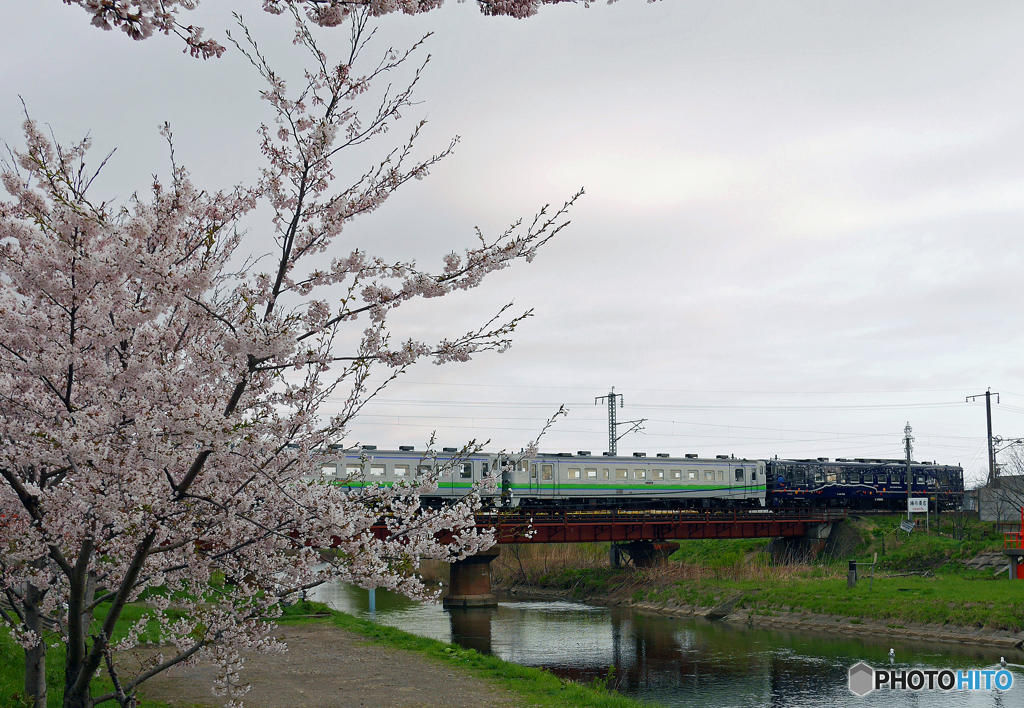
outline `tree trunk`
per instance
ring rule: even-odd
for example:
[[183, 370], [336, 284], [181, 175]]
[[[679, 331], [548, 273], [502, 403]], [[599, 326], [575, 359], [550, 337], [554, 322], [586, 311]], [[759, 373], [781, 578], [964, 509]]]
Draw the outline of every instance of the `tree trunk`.
[[[89, 684], [87, 684], [83, 695], [76, 693], [74, 687], [81, 671], [83, 670], [87, 651], [86, 636], [92, 623], [93, 615], [92, 610], [86, 610], [93, 602], [96, 588], [95, 575], [90, 573], [86, 575], [84, 583], [72, 583], [71, 592], [71, 604], [68, 620], [69, 633], [65, 666], [65, 691], [63, 704], [64, 708], [93, 708], [94, 704]], [[72, 617], [70, 612], [75, 612], [78, 616]]]
[[33, 647], [25, 650], [25, 693], [32, 701], [35, 708], [46, 708], [47, 702], [47, 691], [45, 671], [46, 649], [46, 644], [43, 640], [43, 620], [41, 606], [45, 593], [40, 591], [29, 583], [26, 588], [23, 602], [26, 627], [35, 633], [38, 638], [37, 644]]
[[83, 695], [65, 694], [63, 704], [64, 708], [94, 708], [94, 703], [91, 695], [91, 691], [87, 688]]

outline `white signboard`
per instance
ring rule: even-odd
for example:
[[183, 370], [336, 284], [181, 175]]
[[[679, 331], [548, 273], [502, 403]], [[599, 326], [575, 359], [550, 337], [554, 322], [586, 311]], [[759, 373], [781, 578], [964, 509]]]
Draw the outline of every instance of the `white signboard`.
[[910, 533], [914, 530], [915, 526], [914, 522], [905, 519], [900, 523], [900, 527], [904, 532]]
[[928, 509], [928, 498], [910, 498], [908, 501], [908, 513], [927, 513]]

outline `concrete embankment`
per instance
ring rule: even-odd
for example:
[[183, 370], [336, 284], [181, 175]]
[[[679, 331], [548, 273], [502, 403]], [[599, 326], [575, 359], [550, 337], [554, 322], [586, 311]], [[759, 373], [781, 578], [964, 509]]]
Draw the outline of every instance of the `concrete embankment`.
[[[695, 616], [762, 627], [846, 635], [886, 636], [911, 641], [918, 640], [1008, 648], [1022, 648], [1024, 644], [1024, 632], [1011, 633], [1005, 630], [947, 625], [912, 623], [897, 623], [890, 620], [877, 620], [815, 614], [807, 612], [751, 612], [745, 609], [735, 610], [723, 607], [707, 608], [678, 605], [663, 605], [641, 601], [624, 603], [638, 610], [680, 617]], [[731, 602], [737, 604], [739, 597]]]

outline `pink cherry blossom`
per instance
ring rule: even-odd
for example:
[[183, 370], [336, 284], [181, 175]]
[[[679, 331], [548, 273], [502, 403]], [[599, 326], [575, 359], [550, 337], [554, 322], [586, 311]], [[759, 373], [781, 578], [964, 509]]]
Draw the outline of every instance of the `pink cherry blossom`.
[[[347, 149], [394, 129], [400, 112], [408, 108], [420, 69], [413, 69], [410, 84], [361, 115], [354, 100], [407, 65], [419, 48], [386, 55], [363, 74], [348, 63], [331, 65], [303, 24], [297, 36], [314, 61], [297, 93], [268, 64], [244, 31], [238, 45], [268, 82], [263, 95], [272, 108], [273, 126], [263, 126], [260, 147], [267, 163], [257, 185], [210, 192], [195, 186], [182, 166], [121, 206], [93, 200], [88, 140], [67, 147], [54, 143], [27, 117], [24, 146], [0, 170], [8, 198], [0, 203], [0, 586], [14, 610], [0, 609], [0, 617], [26, 650], [26, 693], [45, 706], [44, 642], [50, 626], [67, 649], [65, 707], [82, 708], [110, 699], [130, 706], [138, 686], [163, 669], [210, 658], [222, 669], [217, 691], [234, 706], [246, 689], [239, 682], [240, 650], [281, 651], [270, 632], [279, 601], [331, 579], [430, 597], [417, 572], [422, 559], [458, 560], [490, 546], [493, 536], [474, 527], [479, 490], [442, 509], [426, 508], [419, 497], [481, 445], [471, 442], [454, 458], [413, 483], [342, 490], [323, 481], [319, 471], [333, 444], [345, 444], [349, 423], [381, 386], [370, 386], [371, 373], [389, 383], [416, 361], [465, 361], [483, 351], [507, 349], [515, 326], [531, 313], [502, 312], [475, 330], [432, 342], [391, 335], [387, 316], [409, 301], [475, 288], [486, 275], [532, 255], [564, 226], [571, 202], [490, 238], [481, 235], [462, 255], [446, 255], [439, 274], [410, 261], [388, 262], [338, 242], [349, 221], [381, 207], [391, 194], [450, 153], [454, 143], [422, 161], [412, 158], [418, 130], [353, 183], [339, 184], [331, 165]], [[137, 38], [175, 30], [175, 13], [195, 2], [81, 1], [99, 26], [121, 27]], [[261, 202], [269, 204], [275, 252], [258, 260], [238, 222]], [[142, 642], [148, 620], [172, 648], [143, 668], [116, 665], [111, 654]], [[126, 603], [145, 599], [148, 615], [113, 647], [112, 630]], [[342, 3], [302, 3], [318, 23], [329, 24], [347, 11]], [[101, 670], [110, 676], [115, 691], [94, 697], [89, 682]], [[365, 15], [354, 18], [354, 56], [367, 22]], [[98, 630], [90, 627], [99, 604], [110, 608]], [[316, 549], [332, 546], [339, 552], [325, 565]], [[327, 399], [342, 400], [340, 410], [324, 414]], [[382, 519], [389, 531], [384, 539], [370, 531]], [[279, 11], [290, 3], [266, 1], [267, 10]], [[456, 540], [439, 543], [441, 531]]]
[[[221, 56], [226, 48], [215, 40], [203, 39], [204, 29], [179, 21], [179, 14], [197, 8], [200, 0], [64, 0], [65, 4], [81, 6], [91, 17], [91, 24], [105, 30], [118, 28], [134, 40], [148, 39], [155, 34], [176, 35], [185, 42], [185, 51], [195, 57], [204, 59]], [[441, 6], [444, 0], [264, 0], [263, 9], [270, 14], [282, 14], [289, 12], [302, 15], [315, 25], [330, 27], [342, 24], [354, 14], [377, 17], [397, 12], [412, 15], [428, 12]], [[552, 4], [574, 0], [476, 0], [484, 15], [526, 18], [536, 14], [541, 4]], [[582, 5], [589, 7], [590, 3], [585, 1]]]

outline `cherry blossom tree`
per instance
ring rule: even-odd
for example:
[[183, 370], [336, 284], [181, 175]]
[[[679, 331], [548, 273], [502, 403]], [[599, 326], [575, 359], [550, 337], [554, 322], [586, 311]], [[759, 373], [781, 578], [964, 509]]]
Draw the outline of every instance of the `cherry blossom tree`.
[[[143, 682], [169, 667], [210, 658], [222, 669], [218, 692], [234, 705], [246, 688], [239, 683], [240, 650], [281, 650], [269, 633], [281, 599], [332, 578], [421, 597], [429, 594], [416, 573], [423, 558], [458, 560], [492, 544], [493, 538], [473, 526], [479, 493], [437, 510], [419, 504], [450, 466], [408, 484], [341, 489], [318, 477], [326, 449], [346, 441], [348, 425], [368, 399], [417, 361], [460, 362], [486, 350], [506, 350], [515, 326], [530, 313], [511, 315], [504, 309], [477, 330], [431, 342], [402, 338], [389, 328], [389, 313], [406, 303], [475, 288], [487, 274], [525, 260], [567, 224], [567, 204], [490, 238], [478, 231], [475, 246], [445, 255], [438, 273], [410, 261], [388, 262], [358, 248], [341, 253], [339, 237], [350, 220], [379, 208], [403, 183], [424, 177], [453, 145], [425, 159], [413, 159], [418, 129], [352, 183], [340, 184], [333, 167], [347, 151], [385, 133], [411, 104], [417, 51], [388, 52], [361, 74], [355, 68], [374, 9], [345, 9], [353, 28], [351, 53], [342, 63], [330, 64], [299, 13], [297, 39], [314, 60], [297, 93], [273, 70], [246, 31], [236, 44], [268, 82], [264, 94], [275, 119], [260, 131], [266, 166], [257, 184], [220, 191], [201, 191], [172, 157], [172, 174], [121, 206], [92, 198], [97, 170], [87, 169], [89, 140], [62, 147], [26, 115], [24, 148], [9, 150], [1, 174], [8, 197], [0, 205], [0, 588], [6, 600], [0, 614], [26, 652], [26, 692], [36, 706], [46, 706], [45, 642], [64, 644], [64, 707], [81, 708], [112, 700], [129, 707]], [[142, 24], [193, 2], [80, 2], [101, 19], [131, 6]], [[274, 251], [259, 257], [240, 222], [262, 201], [270, 205]], [[411, 71], [408, 87], [358, 110], [380, 78]], [[172, 648], [136, 666], [122, 659], [131, 648], [154, 637]], [[126, 605], [142, 601], [147, 613], [124, 634], [114, 635]], [[114, 689], [94, 696], [92, 679], [105, 672]], [[333, 12], [341, 4], [310, 2], [309, 12]], [[332, 546], [339, 552], [324, 566], [316, 549]], [[340, 411], [325, 416], [325, 402], [343, 399]], [[370, 526], [384, 523], [388, 533], [374, 534]], [[461, 456], [481, 449], [470, 441]]]
[[[204, 28], [179, 22], [179, 12], [196, 9], [200, 0], [63, 0], [67, 5], [79, 5], [90, 14], [92, 25], [108, 30], [119, 28], [134, 40], [146, 39], [157, 33], [176, 35], [185, 41], [186, 51], [195, 57], [208, 58], [221, 56], [226, 48], [215, 40], [203, 39]], [[263, 9], [272, 14], [301, 10], [312, 23], [322, 26], [335, 26], [343, 23], [355, 12], [364, 12], [376, 17], [396, 12], [413, 15], [430, 11], [443, 5], [443, 0], [263, 0]], [[541, 4], [552, 4], [577, 0], [476, 0], [484, 15], [506, 16], [525, 18], [536, 14]], [[584, 4], [589, 6], [589, 0], [584, 0]]]

